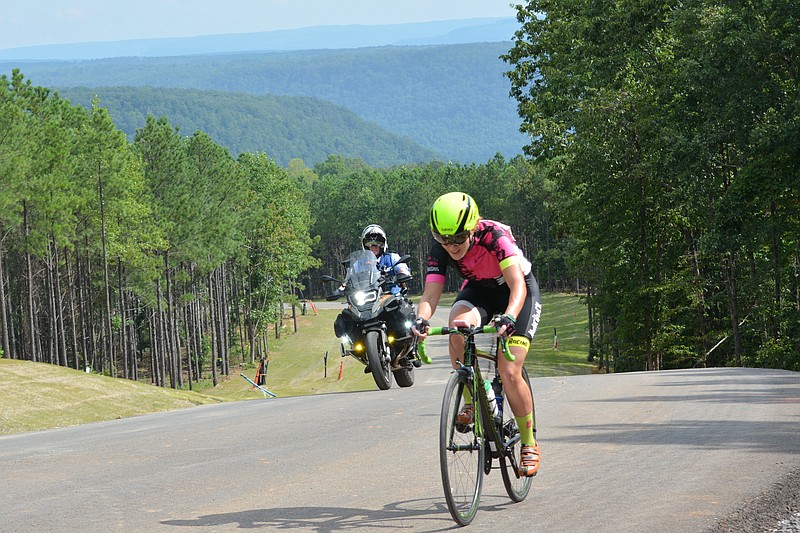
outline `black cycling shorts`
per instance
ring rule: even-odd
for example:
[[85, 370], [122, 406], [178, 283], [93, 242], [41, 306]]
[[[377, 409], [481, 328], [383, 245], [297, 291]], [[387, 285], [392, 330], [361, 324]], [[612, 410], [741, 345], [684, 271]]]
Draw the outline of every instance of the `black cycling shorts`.
[[[480, 312], [481, 318], [481, 325], [486, 325], [493, 316], [505, 313], [509, 301], [510, 289], [506, 283], [495, 287], [486, 287], [477, 282], [469, 281], [457, 295], [455, 302], [463, 301], [468, 302]], [[525, 277], [527, 292], [523, 306], [515, 322], [515, 335], [520, 335], [532, 340], [536, 332], [541, 316], [541, 302], [538, 284], [533, 274], [529, 273]]]

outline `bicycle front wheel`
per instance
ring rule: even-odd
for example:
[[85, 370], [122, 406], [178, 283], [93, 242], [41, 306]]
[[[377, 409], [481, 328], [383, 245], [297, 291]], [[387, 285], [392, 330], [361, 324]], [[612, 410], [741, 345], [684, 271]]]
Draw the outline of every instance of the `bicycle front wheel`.
[[457, 418], [464, 405], [463, 389], [466, 385], [463, 377], [457, 372], [453, 372], [446, 386], [441, 410], [439, 446], [442, 481], [447, 504], [452, 517], [459, 525], [466, 526], [472, 521], [478, 509], [483, 479], [484, 448], [482, 437], [475, 434], [475, 424], [458, 424]]
[[[500, 460], [503, 482], [509, 497], [515, 502], [522, 502], [527, 496], [531, 486], [532, 478], [518, 475], [518, 468], [521, 446], [519, 430], [510, 406], [504, 393], [504, 399], [502, 425], [502, 434], [504, 453]], [[522, 376], [530, 394], [533, 408], [533, 427], [535, 435], [535, 406], [533, 402], [533, 396], [529, 378], [526, 369], [522, 367]]]

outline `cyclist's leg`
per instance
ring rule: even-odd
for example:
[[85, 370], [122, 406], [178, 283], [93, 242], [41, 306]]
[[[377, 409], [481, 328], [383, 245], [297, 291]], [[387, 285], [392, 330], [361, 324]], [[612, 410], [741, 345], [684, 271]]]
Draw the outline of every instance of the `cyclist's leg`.
[[[516, 334], [509, 338], [509, 346], [512, 353], [515, 357], [515, 361], [510, 362], [501, 357], [502, 364], [498, 365], [512, 410], [517, 417], [526, 416], [532, 411], [532, 404], [527, 383], [522, 377], [522, 369], [530, 343], [534, 336], [539, 323], [541, 312], [540, 294], [537, 281], [532, 274], [527, 274], [525, 278], [527, 291], [523, 306], [516, 321]], [[523, 431], [523, 425], [519, 429]]]
[[529, 345], [528, 338], [520, 336], [512, 336], [509, 340], [510, 350], [515, 357], [515, 361], [508, 361], [500, 356], [498, 360], [498, 366], [507, 400], [512, 411], [519, 431], [520, 443], [518, 462], [518, 469], [519, 475], [527, 477], [534, 476], [538, 471], [541, 452], [535, 437], [534, 428], [533, 399], [528, 384], [523, 376], [524, 361]]
[[[453, 326], [456, 321], [464, 321], [475, 325], [480, 324], [480, 315], [475, 307], [469, 301], [456, 301], [452, 307], [449, 319], [449, 325]], [[457, 368], [456, 360], [463, 361], [463, 356], [465, 340], [463, 336], [459, 335], [449, 335], [449, 352], [452, 368]], [[471, 424], [474, 418], [474, 412], [472, 395], [468, 387], [464, 387], [462, 392], [464, 399], [464, 405], [462, 411], [459, 415], [458, 420], [460, 424]]]
[[[467, 298], [470, 294], [468, 290], [463, 290], [458, 295], [451, 309], [449, 317], [449, 326], [453, 326], [456, 321], [463, 321], [474, 325], [478, 325], [482, 324], [482, 317], [481, 310]], [[456, 360], [461, 360], [464, 349], [464, 338], [460, 335], [449, 335], [449, 352], [452, 366], [456, 368]]]
[[509, 339], [509, 349], [516, 359], [510, 362], [503, 357], [498, 357], [498, 370], [501, 377], [508, 402], [519, 424], [520, 418], [525, 418], [525, 423], [519, 425], [521, 433], [523, 444], [535, 445], [528, 416], [532, 414], [533, 407], [528, 386], [522, 376], [522, 371], [529, 344], [528, 339], [522, 336], [514, 336]]
[[[535, 438], [534, 427], [533, 403], [528, 385], [522, 376], [522, 370], [530, 341], [534, 337], [541, 314], [541, 306], [538, 285], [532, 274], [526, 276], [527, 293], [525, 302], [516, 323], [518, 333], [509, 339], [509, 344], [512, 352], [517, 359], [513, 362], [502, 360], [506, 367], [504, 376], [504, 370], [500, 369], [509, 403], [515, 417], [520, 433], [521, 448], [520, 453], [519, 474], [525, 476], [533, 476], [538, 472], [540, 457], [540, 450]], [[510, 383], [506, 382], [506, 374], [510, 378]]]
[[[474, 297], [473, 290], [466, 288], [460, 291], [451, 309], [449, 320], [449, 324], [452, 328], [456, 321], [462, 321], [474, 325], [479, 325], [486, 321], [482, 316], [486, 314], [473, 304]], [[452, 368], [457, 368], [457, 361], [462, 361], [465, 341], [461, 335], [449, 335], [449, 352]], [[461, 413], [459, 413], [458, 422], [463, 425], [471, 424], [474, 419], [474, 411], [472, 395], [470, 390], [465, 386], [462, 392], [464, 400], [464, 405]]]

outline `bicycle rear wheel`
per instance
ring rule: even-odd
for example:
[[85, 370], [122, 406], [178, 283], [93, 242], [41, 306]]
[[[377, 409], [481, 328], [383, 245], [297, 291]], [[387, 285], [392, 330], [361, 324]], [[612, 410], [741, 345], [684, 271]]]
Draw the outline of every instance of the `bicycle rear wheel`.
[[[521, 445], [519, 431], [517, 424], [505, 394], [504, 395], [502, 427], [504, 448], [506, 452], [500, 459], [503, 482], [509, 497], [515, 502], [522, 502], [528, 495], [532, 481], [532, 477], [519, 476], [518, 471]], [[522, 367], [522, 376], [531, 395], [533, 410], [533, 422], [534, 436], [536, 429], [535, 405], [533, 401], [533, 396], [529, 378], [526, 369]]]
[[459, 525], [466, 526], [471, 522], [477, 512], [483, 480], [484, 447], [481, 438], [475, 434], [475, 423], [467, 426], [455, 424], [457, 416], [465, 403], [462, 392], [465, 384], [461, 382], [462, 378], [458, 372], [453, 372], [446, 386], [441, 410], [439, 443], [440, 463], [443, 487], [448, 507], [452, 517]]

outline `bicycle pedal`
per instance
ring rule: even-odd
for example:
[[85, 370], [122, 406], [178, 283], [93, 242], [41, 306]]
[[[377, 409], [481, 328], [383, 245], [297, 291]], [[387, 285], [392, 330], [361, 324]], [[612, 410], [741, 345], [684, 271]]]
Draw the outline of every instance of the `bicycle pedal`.
[[473, 424], [464, 424], [456, 422], [455, 424], [455, 428], [457, 432], [462, 433], [462, 434], [471, 432], [473, 428]]

